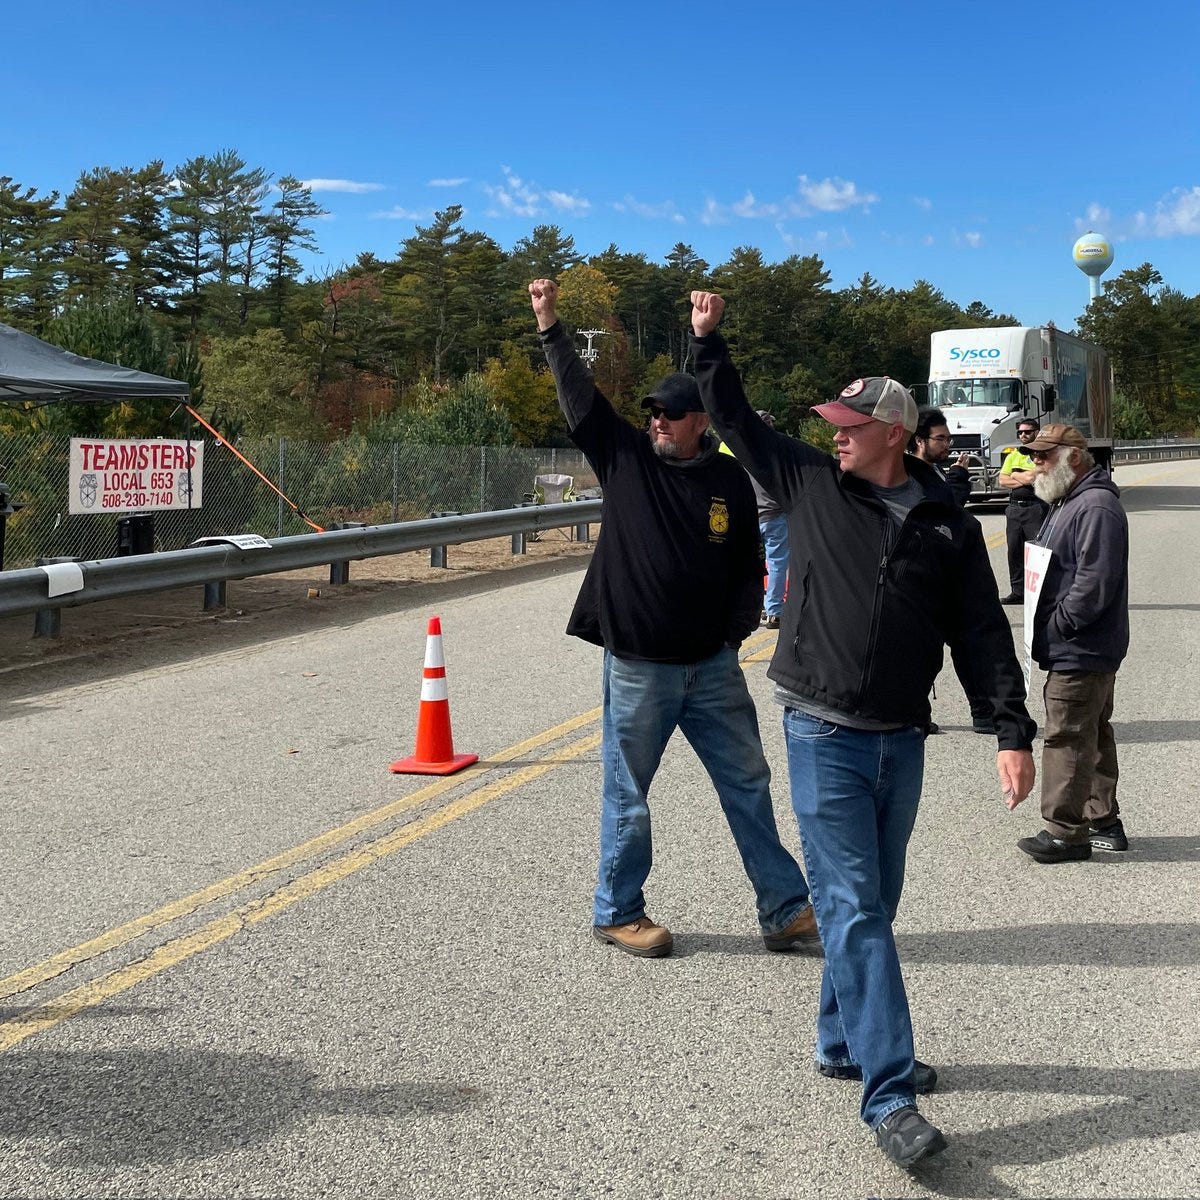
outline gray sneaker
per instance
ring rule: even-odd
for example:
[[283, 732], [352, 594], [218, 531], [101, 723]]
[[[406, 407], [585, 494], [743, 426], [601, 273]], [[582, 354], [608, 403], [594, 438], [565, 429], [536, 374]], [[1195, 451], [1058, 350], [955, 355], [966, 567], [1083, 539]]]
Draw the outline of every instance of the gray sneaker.
[[892, 1112], [875, 1128], [876, 1141], [892, 1161], [903, 1167], [910, 1167], [925, 1157], [938, 1153], [946, 1148], [946, 1140], [941, 1131], [924, 1119], [915, 1107], [908, 1106]]

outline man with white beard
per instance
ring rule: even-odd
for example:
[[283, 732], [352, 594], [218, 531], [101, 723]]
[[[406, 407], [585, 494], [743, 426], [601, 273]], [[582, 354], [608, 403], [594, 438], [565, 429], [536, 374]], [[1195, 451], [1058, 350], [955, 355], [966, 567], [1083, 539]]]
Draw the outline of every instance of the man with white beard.
[[1111, 721], [1116, 673], [1128, 649], [1128, 523], [1115, 486], [1089, 453], [1085, 436], [1072, 425], [1049, 424], [1024, 448], [1039, 470], [1034, 485], [1037, 496], [1051, 506], [1036, 542], [1050, 551], [1034, 617], [1032, 656], [1047, 674], [1044, 690], [1046, 716], [1042, 765], [1041, 813], [1047, 829], [1018, 841], [1018, 847], [1041, 864], [1089, 859], [1093, 849], [1120, 851], [1129, 848], [1117, 802], [1118, 763]]

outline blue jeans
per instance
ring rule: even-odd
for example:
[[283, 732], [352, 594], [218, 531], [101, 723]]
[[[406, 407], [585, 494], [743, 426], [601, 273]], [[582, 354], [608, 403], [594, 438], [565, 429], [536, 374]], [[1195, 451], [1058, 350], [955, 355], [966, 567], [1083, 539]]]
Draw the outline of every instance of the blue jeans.
[[862, 1118], [873, 1128], [892, 1111], [914, 1103], [914, 1054], [910, 1014], [892, 929], [902, 890], [907, 844], [914, 825], [923, 778], [924, 732], [914, 727], [873, 733], [838, 725], [786, 708], [784, 719], [793, 803], [800, 829], [815, 912], [826, 954], [817, 1025], [816, 1058], [821, 1062], [838, 1065], [858, 1064], [863, 1074]]
[[808, 887], [796, 859], [781, 845], [770, 796], [770, 771], [763, 752], [756, 712], [734, 649], [727, 647], [711, 658], [692, 664], [665, 664], [620, 658], [604, 651], [602, 742], [603, 776], [599, 870], [594, 902], [594, 923], [602, 927], [632, 922], [645, 914], [643, 887], [652, 865], [651, 824], [647, 794], [670, 736], [678, 726], [697, 753], [711, 778], [756, 896], [758, 919], [764, 933], [779, 933], [810, 903]]
[[788, 560], [788, 527], [786, 515], [781, 515], [760, 522], [759, 527], [763, 541], [767, 568], [767, 584], [764, 602], [764, 610], [768, 616], [778, 616], [782, 609], [786, 587]]

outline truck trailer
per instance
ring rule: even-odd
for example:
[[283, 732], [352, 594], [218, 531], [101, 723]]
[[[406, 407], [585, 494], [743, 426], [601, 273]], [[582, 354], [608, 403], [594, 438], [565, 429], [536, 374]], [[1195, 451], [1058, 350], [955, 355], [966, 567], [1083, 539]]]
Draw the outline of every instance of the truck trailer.
[[952, 454], [969, 453], [973, 501], [998, 500], [1008, 495], [996, 482], [1008, 451], [1020, 447], [1015, 428], [1023, 418], [1033, 417], [1043, 424], [1058, 422], [1076, 426], [1086, 437], [1095, 460], [1111, 473], [1113, 375], [1108, 355], [1103, 349], [1052, 327], [997, 327], [933, 332], [927, 401], [944, 412], [953, 442]]

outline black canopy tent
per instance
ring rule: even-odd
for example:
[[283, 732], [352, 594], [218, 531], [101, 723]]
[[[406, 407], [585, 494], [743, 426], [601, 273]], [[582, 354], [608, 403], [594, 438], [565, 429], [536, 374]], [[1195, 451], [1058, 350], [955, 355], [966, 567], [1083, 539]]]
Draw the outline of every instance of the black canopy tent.
[[[184, 382], [76, 355], [9, 326], [0, 323], [0, 403], [15, 407], [40, 406], [58, 402], [89, 404], [115, 403], [131, 399], [171, 399], [186, 402], [190, 394], [189, 384]], [[6, 520], [22, 506], [12, 504], [9, 489], [3, 479], [3, 464], [0, 464], [0, 570], [3, 566]]]
[[76, 355], [9, 326], [0, 324], [0, 402], [20, 405], [24, 404], [41, 405], [56, 402], [81, 403], [113, 403], [129, 399], [161, 398], [187, 400], [190, 385], [184, 382]]

